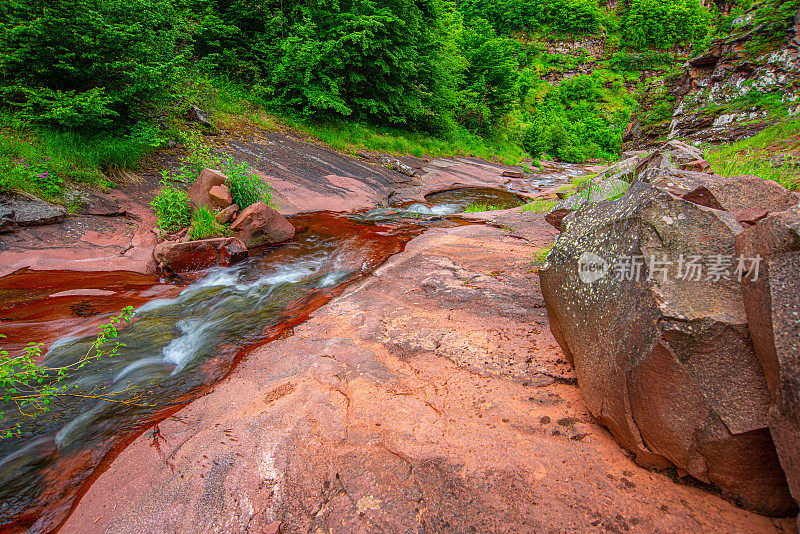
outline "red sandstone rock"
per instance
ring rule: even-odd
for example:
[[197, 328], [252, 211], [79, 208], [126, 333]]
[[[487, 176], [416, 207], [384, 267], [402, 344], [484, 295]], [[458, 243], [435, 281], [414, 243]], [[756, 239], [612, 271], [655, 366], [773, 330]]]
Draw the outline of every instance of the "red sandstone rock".
[[737, 221], [744, 225], [751, 226], [764, 218], [769, 214], [768, 210], [761, 208], [750, 208], [748, 209], [740, 210], [733, 213], [733, 214]]
[[690, 171], [699, 172], [707, 172], [711, 169], [711, 163], [704, 159], [697, 159], [684, 164], [683, 168]]
[[768, 417], [770, 429], [793, 496], [800, 504], [800, 399], [800, 290], [800, 208], [796, 207], [782, 213], [777, 213], [759, 222], [739, 235], [736, 240], [737, 253], [747, 257], [759, 255], [763, 259], [757, 271], [744, 277], [742, 286], [749, 327], [757, 355], [762, 365], [772, 400]]
[[722, 209], [733, 212], [755, 209], [771, 212], [781, 212], [797, 204], [797, 200], [793, 193], [787, 190], [776, 182], [751, 175], [746, 175], [727, 178], [713, 178], [683, 196], [685, 200], [717, 209]]
[[246, 247], [239, 239], [227, 237], [185, 242], [167, 242], [157, 245], [153, 253], [156, 260], [174, 272], [183, 272], [202, 269], [217, 265], [230, 265], [238, 262], [246, 258], [248, 254]]
[[221, 208], [225, 208], [231, 205], [233, 201], [231, 196], [229, 187], [224, 184], [212, 186], [209, 192], [209, 197], [215, 206]]
[[212, 169], [204, 169], [195, 182], [190, 188], [188, 192], [189, 199], [196, 207], [203, 206], [211, 209], [215, 205], [209, 193], [212, 188], [225, 183], [229, 178], [220, 171]]
[[[290, 335], [250, 351], [228, 378], [159, 425], [159, 448], [153, 447], [153, 432], [145, 432], [117, 457], [86, 492], [59, 533], [170, 531], [262, 532], [277, 520], [285, 532], [594, 532], [738, 532], [775, 534], [770, 519], [745, 511], [696, 486], [681, 484], [635, 465], [583, 407], [573, 375], [548, 331], [535, 276], [528, 272], [531, 248], [521, 239], [506, 240], [507, 231], [479, 224], [429, 230], [369, 277], [318, 311]], [[550, 237], [555, 233], [539, 214], [525, 213]], [[557, 383], [545, 373], [563, 378]]]
[[[569, 221], [539, 275], [553, 333], [572, 355], [585, 405], [642, 464], [662, 468], [671, 463], [698, 479], [716, 485], [750, 509], [775, 516], [787, 513], [794, 507], [767, 426], [769, 392], [749, 333], [739, 281], [706, 279], [707, 272], [698, 280], [678, 276], [677, 267], [680, 255], [735, 257], [734, 236], [743, 230], [730, 214], [701, 207], [639, 182], [620, 201], [586, 205]], [[589, 252], [610, 266], [607, 276], [579, 278], [578, 267]], [[650, 256], [655, 256], [667, 270], [648, 277]], [[641, 256], [639, 275], [619, 262]]]
[[220, 211], [215, 215], [215, 219], [217, 223], [222, 224], [226, 224], [236, 217], [239, 210], [239, 206], [235, 204], [231, 204]]
[[269, 244], [281, 243], [290, 239], [294, 236], [295, 228], [282, 216], [278, 212], [261, 202], [257, 202], [245, 208], [231, 225], [230, 230], [236, 233], [237, 237], [244, 243], [247, 248], [251, 248]]
[[507, 170], [503, 171], [502, 175], [503, 177], [516, 178], [524, 178], [525, 175], [523, 171], [514, 169], [515, 170]]

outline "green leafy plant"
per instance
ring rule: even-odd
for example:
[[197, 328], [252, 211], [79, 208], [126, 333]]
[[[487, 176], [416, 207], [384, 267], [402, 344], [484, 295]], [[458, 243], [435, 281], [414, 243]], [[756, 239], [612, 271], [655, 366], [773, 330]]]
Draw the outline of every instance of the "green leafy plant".
[[0, 14], [0, 107], [13, 110], [31, 123], [63, 130], [95, 132], [101, 129], [111, 130], [137, 123], [150, 109], [150, 103], [167, 101], [185, 56], [176, 48], [179, 26], [174, 3], [154, 0], [49, 0], [28, 2], [5, 1]]
[[29, 160], [23, 157], [16, 159], [10, 158], [4, 154], [0, 153], [0, 192], [23, 191], [34, 193], [47, 199], [54, 199], [60, 197], [63, 191], [63, 179], [52, 169], [49, 157], [35, 157]]
[[190, 236], [193, 240], [206, 239], [212, 237], [217, 237], [226, 235], [226, 228], [222, 225], [216, 222], [214, 214], [210, 210], [202, 206], [194, 210], [191, 219], [191, 232]]
[[234, 203], [243, 209], [257, 202], [262, 202], [268, 205], [272, 200], [272, 196], [271, 185], [263, 181], [252, 169], [247, 162], [238, 163], [230, 156], [227, 160], [227, 170], [229, 181], [230, 192]]
[[192, 214], [192, 208], [187, 194], [180, 190], [167, 184], [167, 173], [165, 172], [161, 183], [162, 187], [151, 202], [151, 206], [156, 212], [158, 219], [158, 227], [167, 231], [174, 231], [187, 226], [190, 222]]
[[[100, 332], [89, 348], [87, 353], [71, 364], [60, 367], [50, 367], [46, 364], [35, 363], [42, 358], [42, 343], [31, 343], [19, 354], [14, 357], [0, 347], [0, 397], [4, 403], [15, 403], [20, 414], [33, 418], [50, 411], [52, 402], [59, 397], [70, 396], [99, 399], [131, 405], [136, 405], [136, 398], [121, 399], [117, 398], [124, 392], [107, 393], [96, 388], [88, 391], [82, 391], [76, 382], [66, 383], [69, 376], [91, 362], [114, 357], [124, 344], [115, 340], [123, 324], [129, 324], [134, 314], [133, 307], [128, 306], [106, 324], [100, 326]], [[8, 428], [0, 428], [0, 435], [10, 438], [20, 434], [20, 422]], [[0, 426], [7, 412], [0, 411]]]

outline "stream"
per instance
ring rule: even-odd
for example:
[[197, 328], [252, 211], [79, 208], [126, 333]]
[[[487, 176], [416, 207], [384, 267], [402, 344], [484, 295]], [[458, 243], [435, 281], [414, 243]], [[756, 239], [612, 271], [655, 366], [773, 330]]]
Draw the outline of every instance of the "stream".
[[[132, 324], [120, 330], [118, 340], [124, 345], [114, 357], [91, 362], [67, 379], [86, 395], [111, 394], [132, 404], [74, 397], [60, 397], [50, 413], [34, 418], [26, 417], [11, 403], [0, 404], [0, 411], [5, 411], [4, 428], [21, 422], [22, 436], [0, 440], [0, 526], [37, 531], [48, 530], [47, 522], [65, 515], [108, 453], [125, 445], [145, 428], [170, 415], [228, 374], [249, 348], [291, 333], [291, 328], [307, 319], [309, 314], [343, 291], [346, 285], [371, 272], [423, 230], [430, 221], [382, 216], [379, 224], [371, 213], [347, 216], [322, 211], [290, 218], [298, 233], [292, 242], [259, 252], [238, 265], [196, 273], [193, 280], [166, 281], [131, 273], [18, 272], [0, 286], [2, 299], [0, 334], [8, 335], [2, 346], [20, 348], [33, 338], [51, 345], [43, 360], [51, 367], [67, 365], [85, 355], [96, 335], [96, 326], [128, 304], [138, 307]], [[53, 340], [53, 328], [63, 336]], [[88, 320], [80, 316], [95, 312]], [[21, 282], [34, 289], [22, 289]]]
[[[44, 345], [44, 360], [49, 367], [68, 366], [87, 354], [100, 326], [127, 305], [137, 308], [132, 324], [121, 329], [117, 341], [123, 344], [115, 356], [92, 361], [66, 378], [83, 396], [58, 397], [50, 412], [34, 418], [24, 415], [12, 402], [0, 402], [3, 429], [21, 424], [21, 436], [0, 440], [0, 531], [49, 532], [62, 523], [92, 481], [124, 447], [144, 431], [174, 413], [226, 376], [251, 348], [289, 334], [314, 311], [342, 292], [348, 284], [370, 273], [430, 225], [465, 224], [440, 215], [460, 211], [471, 202], [518, 204], [523, 200], [507, 192], [463, 190], [455, 194], [440, 194], [426, 203], [408, 207], [378, 208], [358, 214], [314, 212], [289, 218], [297, 232], [293, 242], [259, 251], [236, 266], [211, 269], [172, 280], [126, 272], [96, 273], [21, 271], [0, 279], [0, 327], [0, 345], [13, 353], [34, 340]], [[96, 398], [100, 395], [111, 395], [119, 403]]]

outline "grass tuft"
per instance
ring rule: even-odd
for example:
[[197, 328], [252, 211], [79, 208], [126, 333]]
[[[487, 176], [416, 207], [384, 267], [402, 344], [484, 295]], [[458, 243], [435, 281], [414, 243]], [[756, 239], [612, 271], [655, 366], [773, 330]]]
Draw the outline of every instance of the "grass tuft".
[[216, 222], [214, 214], [208, 209], [202, 206], [194, 210], [191, 220], [191, 232], [190, 237], [194, 240], [198, 240], [224, 236], [227, 234], [227, 229], [223, 226]]
[[474, 203], [469, 205], [464, 209], [463, 213], [475, 213], [489, 211], [494, 211], [503, 210], [508, 208], [502, 206], [498, 206], [480, 203]]
[[556, 200], [552, 200], [538, 199], [524, 205], [521, 208], [523, 212], [527, 212], [546, 213], [553, 209], [559, 202]]
[[[778, 124], [763, 131], [752, 138], [736, 142], [732, 144], [707, 150], [706, 157], [711, 164], [714, 173], [726, 176], [753, 175], [776, 181], [786, 188], [792, 190], [800, 190], [800, 119], [794, 118]], [[782, 155], [782, 161], [775, 158]]]

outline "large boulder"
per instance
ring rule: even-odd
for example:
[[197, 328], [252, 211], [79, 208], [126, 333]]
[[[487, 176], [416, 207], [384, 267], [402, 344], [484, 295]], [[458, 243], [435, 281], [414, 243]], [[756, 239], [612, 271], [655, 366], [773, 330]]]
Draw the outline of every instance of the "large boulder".
[[628, 182], [615, 178], [608, 178], [592, 186], [588, 191], [580, 191], [568, 197], [556, 205], [544, 218], [557, 229], [561, 230], [563, 221], [566, 216], [580, 208], [584, 204], [588, 202], [600, 202], [619, 197], [626, 191], [629, 186]]
[[693, 203], [720, 210], [730, 211], [738, 221], [751, 225], [772, 212], [780, 212], [798, 204], [798, 198], [796, 194], [786, 189], [776, 182], [751, 175], [744, 175], [729, 177], [713, 174], [673, 169], [650, 169], [637, 177], [637, 181], [644, 181]]
[[247, 248], [239, 239], [227, 237], [184, 242], [165, 242], [157, 245], [154, 251], [154, 257], [162, 269], [166, 268], [174, 272], [185, 272], [217, 266], [228, 266], [239, 262], [247, 258], [248, 254]]
[[800, 207], [795, 207], [790, 210], [771, 215], [736, 237], [737, 254], [746, 258], [761, 257], [760, 265], [742, 279], [742, 287], [749, 326], [756, 353], [762, 365], [772, 400], [768, 418], [770, 429], [793, 496], [800, 504], [800, 277]]
[[276, 211], [262, 202], [257, 202], [244, 209], [230, 226], [230, 230], [249, 248], [272, 244], [281, 243], [294, 237], [295, 230], [291, 223]]
[[218, 170], [205, 168], [200, 174], [194, 183], [190, 188], [188, 192], [188, 196], [193, 205], [196, 207], [204, 206], [210, 209], [216, 206], [209, 193], [212, 188], [223, 184], [228, 180], [227, 176]]
[[735, 256], [734, 238], [743, 229], [729, 213], [701, 207], [642, 182], [634, 184], [622, 198], [611, 202], [587, 203], [569, 219], [540, 273], [542, 290], [555, 337], [573, 360], [583, 400], [590, 411], [642, 465], [662, 468], [675, 465], [680, 471], [715, 486], [747, 508], [769, 515], [786, 515], [794, 506], [767, 427], [769, 392], [750, 337], [739, 283], [726, 259]]

